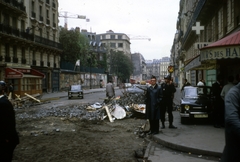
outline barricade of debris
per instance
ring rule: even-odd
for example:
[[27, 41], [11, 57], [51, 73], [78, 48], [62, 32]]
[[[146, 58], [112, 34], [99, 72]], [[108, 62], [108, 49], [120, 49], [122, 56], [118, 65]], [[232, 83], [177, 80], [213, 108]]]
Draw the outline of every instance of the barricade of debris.
[[14, 108], [24, 108], [29, 107], [33, 105], [41, 104], [43, 102], [39, 99], [41, 99], [42, 95], [38, 93], [36, 94], [31, 95], [26, 93], [23, 94], [26, 95], [22, 97], [19, 95], [15, 94], [15, 99], [10, 99], [11, 103], [13, 104]]

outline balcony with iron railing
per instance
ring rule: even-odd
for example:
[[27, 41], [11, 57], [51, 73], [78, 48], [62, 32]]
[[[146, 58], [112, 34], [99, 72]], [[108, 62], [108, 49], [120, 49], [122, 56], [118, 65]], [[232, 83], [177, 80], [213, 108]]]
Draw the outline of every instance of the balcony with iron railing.
[[62, 45], [61, 44], [51, 40], [35, 35], [25, 31], [21, 31], [18, 29], [12, 27], [8, 25], [5, 25], [0, 23], [0, 33], [2, 33], [12, 36], [17, 37], [28, 40], [41, 44], [47, 46], [55, 48], [62, 49]]
[[13, 6], [14, 11], [16, 9], [25, 13], [26, 13], [26, 8], [23, 3], [24, 2], [19, 2], [16, 0], [0, 0], [0, 2], [4, 2], [11, 6], [12, 8]]

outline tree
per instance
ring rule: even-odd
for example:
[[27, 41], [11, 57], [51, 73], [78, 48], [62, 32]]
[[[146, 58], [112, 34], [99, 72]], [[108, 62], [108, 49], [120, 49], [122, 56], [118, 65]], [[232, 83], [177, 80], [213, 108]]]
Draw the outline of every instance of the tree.
[[76, 64], [76, 61], [80, 59], [82, 65], [86, 65], [87, 63], [87, 55], [89, 47], [89, 44], [88, 39], [77, 30], [72, 29], [70, 30], [64, 29], [66, 28], [61, 28], [60, 33], [59, 40], [62, 45], [63, 45], [63, 52], [61, 55], [61, 61], [64, 61]]
[[111, 49], [110, 54], [110, 59], [109, 57], [110, 63], [110, 73], [115, 75], [123, 82], [124, 82], [128, 79], [129, 79], [133, 71], [133, 67], [134, 67], [132, 63], [130, 58], [121, 51], [112, 51]]

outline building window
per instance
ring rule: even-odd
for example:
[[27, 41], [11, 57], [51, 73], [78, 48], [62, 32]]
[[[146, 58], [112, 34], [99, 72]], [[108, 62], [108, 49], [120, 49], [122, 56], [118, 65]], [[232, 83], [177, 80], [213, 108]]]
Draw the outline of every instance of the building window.
[[49, 39], [49, 31], [47, 31], [46, 35], [47, 33], [47, 39]]
[[5, 44], [5, 56], [9, 57], [10, 56], [9, 49], [9, 44]]
[[47, 18], [49, 18], [49, 10], [48, 9], [46, 10]]
[[115, 35], [111, 35], [110, 37], [111, 39], [115, 39]]
[[32, 59], [35, 60], [36, 60], [36, 55], [34, 50], [32, 53]]
[[229, 31], [233, 29], [234, 25], [234, 0], [228, 0], [227, 5], [227, 25], [228, 29], [227, 30]]
[[53, 35], [53, 41], [55, 41], [55, 39], [56, 35], [54, 33]]
[[118, 47], [121, 48], [123, 48], [123, 43], [118, 43]]
[[223, 8], [221, 8], [218, 13], [218, 29], [219, 33], [217, 34], [219, 34], [219, 38], [223, 36]]
[[22, 59], [23, 59], [27, 58], [25, 56], [25, 49], [26, 48], [22, 47]]
[[118, 39], [122, 39], [122, 35], [118, 35]]
[[15, 44], [13, 47], [13, 57], [16, 58], [17, 58], [17, 46]]
[[39, 34], [41, 38], [42, 36], [42, 28], [39, 28]]
[[24, 33], [25, 29], [25, 24], [24, 20], [21, 20], [21, 31], [23, 31]]
[[110, 47], [115, 48], [116, 46], [116, 44], [114, 43], [110, 43]]
[[35, 11], [35, 6], [34, 8], [35, 4], [34, 6], [34, 1], [32, 1], [32, 11]]

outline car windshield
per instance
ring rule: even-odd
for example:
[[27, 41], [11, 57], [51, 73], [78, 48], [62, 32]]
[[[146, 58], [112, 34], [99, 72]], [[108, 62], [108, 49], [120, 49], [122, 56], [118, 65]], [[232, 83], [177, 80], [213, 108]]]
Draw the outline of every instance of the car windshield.
[[185, 88], [184, 92], [185, 94], [184, 93], [185, 98], [194, 98], [198, 97], [198, 95], [197, 88]]

